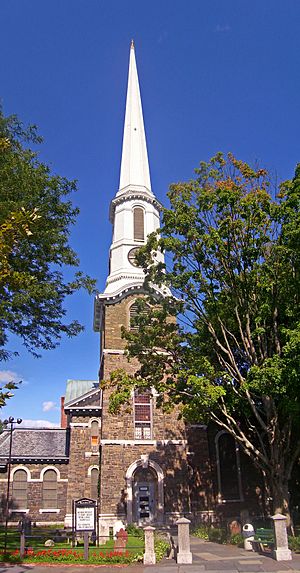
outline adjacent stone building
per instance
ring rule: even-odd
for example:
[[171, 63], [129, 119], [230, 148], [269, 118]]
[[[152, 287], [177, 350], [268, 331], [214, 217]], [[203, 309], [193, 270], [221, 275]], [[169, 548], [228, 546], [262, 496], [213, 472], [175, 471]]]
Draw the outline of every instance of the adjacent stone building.
[[[62, 401], [60, 429], [31, 430], [15, 428], [12, 434], [12, 455], [10, 499], [11, 520], [18, 520], [21, 514], [28, 513], [32, 520], [40, 523], [59, 522], [69, 526], [72, 522], [72, 504], [75, 499], [89, 497], [98, 501], [99, 519], [103, 532], [118, 520], [139, 525], [173, 523], [180, 515], [199, 520], [215, 519], [220, 514], [236, 517], [245, 506], [245, 494], [247, 490], [247, 508], [252, 498], [253, 511], [259, 512], [258, 479], [249, 486], [249, 476], [243, 475], [241, 456], [232, 438], [223, 432], [212, 431], [211, 435], [204, 426], [186, 427], [175, 411], [167, 414], [157, 408], [155, 391], [133, 392], [130, 407], [117, 416], [109, 413], [109, 390], [100, 390], [99, 381], [83, 381], [69, 380]], [[108, 380], [114, 369], [123, 368], [134, 375], [137, 364], [128, 361], [124, 353], [124, 341], [121, 336], [121, 327], [130, 328], [132, 319], [136, 311], [136, 300], [143, 295], [144, 274], [135, 261], [136, 250], [146, 241], [148, 235], [159, 227], [159, 214], [161, 207], [151, 188], [146, 141], [134, 47], [132, 43], [131, 47], [119, 190], [111, 202], [110, 219], [113, 226], [113, 235], [109, 259], [109, 271], [104, 293], [97, 295], [94, 310], [94, 330], [100, 334], [100, 380]], [[7, 464], [10, 442], [10, 431], [4, 431], [0, 437], [0, 461], [2, 468], [0, 483], [3, 508], [5, 504], [7, 486]], [[154, 288], [158, 299], [167, 293], [160, 288]], [[157, 259], [163, 262], [163, 253], [157, 252]]]

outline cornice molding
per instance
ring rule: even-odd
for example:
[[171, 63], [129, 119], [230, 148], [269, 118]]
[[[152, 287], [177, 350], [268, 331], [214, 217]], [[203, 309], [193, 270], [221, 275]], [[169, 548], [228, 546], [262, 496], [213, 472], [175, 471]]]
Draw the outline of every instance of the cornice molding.
[[147, 202], [156, 207], [158, 211], [162, 211], [163, 207], [161, 203], [157, 200], [155, 196], [147, 190], [146, 191], [140, 190], [134, 190], [131, 186], [128, 190], [124, 190], [121, 194], [117, 196], [111, 201], [109, 215], [110, 222], [113, 223], [114, 219], [115, 210], [118, 205], [123, 203], [127, 201], [135, 200], [139, 200]]

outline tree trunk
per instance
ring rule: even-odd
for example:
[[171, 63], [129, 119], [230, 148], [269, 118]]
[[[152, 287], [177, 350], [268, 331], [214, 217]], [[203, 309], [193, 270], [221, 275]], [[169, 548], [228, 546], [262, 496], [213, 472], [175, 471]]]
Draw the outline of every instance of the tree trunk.
[[275, 477], [271, 478], [271, 489], [273, 501], [273, 510], [274, 514], [279, 513], [286, 515], [287, 519], [287, 527], [290, 528], [291, 526], [291, 517], [290, 513], [289, 500], [288, 481], [283, 477], [278, 475]]

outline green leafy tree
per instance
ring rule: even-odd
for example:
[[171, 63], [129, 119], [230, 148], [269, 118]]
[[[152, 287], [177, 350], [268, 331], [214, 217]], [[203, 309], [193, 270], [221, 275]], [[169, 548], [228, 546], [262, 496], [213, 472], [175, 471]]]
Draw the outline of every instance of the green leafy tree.
[[[300, 165], [292, 181], [283, 182], [276, 197], [272, 195], [270, 179], [265, 169], [254, 169], [230, 155], [219, 154], [208, 163], [201, 163], [194, 180], [172, 185], [169, 192], [170, 208], [163, 210], [163, 223], [160, 232], [149, 237], [147, 245], [140, 250], [139, 261], [146, 271], [146, 285], [151, 296], [151, 284], [165, 285], [171, 289], [174, 296], [166, 296], [159, 304], [152, 298], [152, 310], [145, 312], [145, 301], [139, 300], [140, 311], [136, 319], [140, 331], [123, 332], [127, 341], [129, 357], [138, 357], [140, 367], [134, 378], [121, 371], [114, 372], [112, 383], [115, 387], [110, 409], [115, 412], [128, 397], [128, 390], [131, 386], [156, 387], [164, 408], [181, 403], [183, 416], [190, 421], [212, 421], [230, 433], [264, 476], [267, 497], [273, 498], [273, 507], [269, 510], [289, 512], [288, 485], [294, 465], [300, 455], [300, 305]], [[154, 257], [158, 248], [164, 250], [167, 264], [157, 264]]]
[[[71, 322], [66, 321], [63, 303], [66, 297], [81, 288], [86, 288], [91, 293], [95, 282], [78, 271], [72, 273], [72, 269], [79, 266], [78, 257], [69, 244], [70, 227], [75, 223], [78, 211], [71, 203], [69, 196], [76, 188], [76, 183], [65, 178], [51, 173], [50, 168], [39, 160], [35, 148], [41, 141], [35, 126], [25, 128], [16, 116], [5, 117], [0, 111], [0, 360], [8, 359], [14, 352], [8, 348], [9, 334], [16, 335], [30, 352], [37, 356], [41, 349], [51, 349], [56, 347], [62, 335], [75, 336], [82, 330], [82, 326], [75, 320]], [[0, 391], [0, 405], [9, 397], [12, 382]], [[72, 280], [66, 280], [64, 272], [69, 266], [68, 273], [73, 275]]]

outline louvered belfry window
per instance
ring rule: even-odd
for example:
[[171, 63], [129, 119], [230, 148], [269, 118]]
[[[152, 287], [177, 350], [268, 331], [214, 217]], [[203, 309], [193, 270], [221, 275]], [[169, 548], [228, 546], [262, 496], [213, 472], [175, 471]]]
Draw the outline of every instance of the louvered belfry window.
[[145, 233], [144, 230], [144, 210], [140, 207], [136, 207], [133, 209], [134, 229], [134, 240], [136, 241], [143, 242]]
[[91, 498], [95, 500], [98, 498], [98, 488], [99, 470], [96, 468], [92, 468], [91, 473]]
[[134, 332], [137, 332], [138, 330], [138, 326], [134, 324], [134, 317], [137, 315], [138, 311], [138, 304], [136, 301], [130, 306], [129, 313], [129, 322], [130, 330]]
[[23, 509], [27, 509], [27, 474], [25, 470], [20, 469], [15, 472], [13, 476], [13, 492], [12, 490], [14, 504], [18, 508]]
[[149, 305], [146, 304], [144, 309], [143, 310], [139, 309], [139, 306], [136, 300], [129, 308], [129, 327], [130, 331], [137, 332], [138, 332], [139, 328], [139, 326], [135, 324], [134, 323], [134, 319], [135, 317], [138, 313], [143, 316], [147, 316], [147, 309], [150, 308]]
[[43, 507], [48, 509], [52, 508], [57, 508], [57, 475], [55, 470], [48, 469], [44, 474], [43, 479], [43, 488], [42, 497]]
[[136, 390], [134, 394], [134, 412], [135, 434], [135, 439], [151, 439], [152, 435], [152, 418], [151, 397], [150, 393], [146, 392], [142, 393]]

